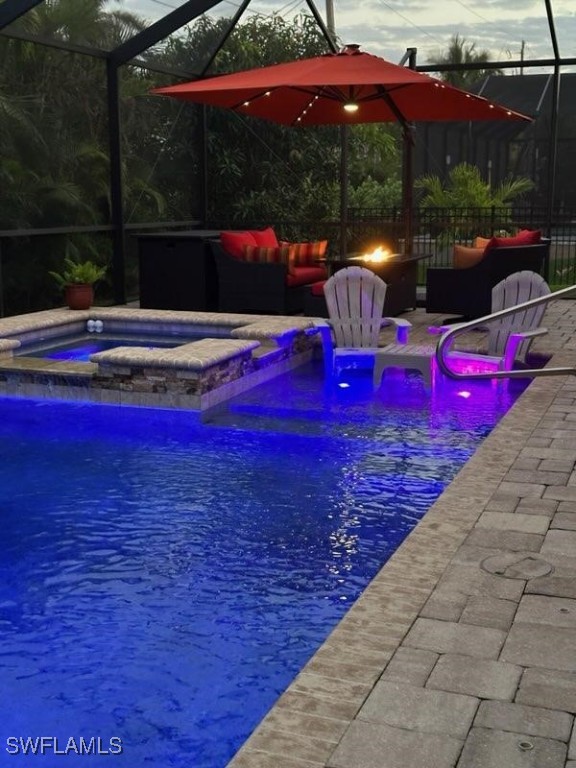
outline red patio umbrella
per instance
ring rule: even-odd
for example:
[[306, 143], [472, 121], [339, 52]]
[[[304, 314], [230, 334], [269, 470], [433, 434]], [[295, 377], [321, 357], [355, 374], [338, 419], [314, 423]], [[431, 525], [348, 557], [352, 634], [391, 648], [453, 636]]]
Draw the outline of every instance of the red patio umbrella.
[[362, 52], [355, 46], [348, 46], [340, 52], [208, 78], [176, 85], [154, 89], [152, 93], [168, 95], [179, 99], [232, 109], [244, 115], [249, 115], [288, 125], [355, 124], [371, 122], [400, 122], [405, 125], [412, 122], [509, 119], [530, 121], [531, 118], [409, 68], [391, 63], [377, 56]]
[[[409, 68], [391, 63], [377, 56], [362, 52], [354, 45], [345, 48], [340, 52], [222, 75], [155, 89], [151, 92], [194, 102], [231, 109], [241, 114], [265, 119], [285, 125], [306, 126], [330, 124], [349, 125], [373, 122], [399, 122], [403, 127], [405, 139], [409, 139], [409, 125], [415, 122], [444, 121], [491, 120], [497, 119], [531, 121], [529, 117]], [[406, 217], [406, 244], [409, 249], [411, 242], [411, 183], [404, 183], [404, 205]], [[342, 221], [347, 216], [343, 210]]]

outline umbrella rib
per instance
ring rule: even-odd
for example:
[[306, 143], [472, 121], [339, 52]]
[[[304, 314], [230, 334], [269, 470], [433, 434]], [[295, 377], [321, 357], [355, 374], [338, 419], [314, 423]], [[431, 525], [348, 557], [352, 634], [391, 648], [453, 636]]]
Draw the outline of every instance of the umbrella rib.
[[248, 105], [257, 100], [270, 95], [281, 88], [289, 88], [293, 91], [298, 91], [305, 95], [312, 97], [322, 97], [331, 99], [337, 101], [344, 101], [346, 96], [337, 88], [329, 86], [319, 88], [319, 89], [286, 84], [287, 85], [273, 86], [261, 91], [250, 97], [240, 100], [229, 107], [232, 109], [238, 109], [244, 105]]
[[247, 106], [254, 101], [270, 94], [273, 89], [268, 88], [248, 98], [244, 98], [241, 100], [229, 106], [233, 110], [237, 110], [243, 106]]
[[378, 94], [385, 102], [388, 105], [398, 121], [402, 126], [405, 132], [408, 128], [409, 122], [399, 108], [387, 89], [380, 85], [378, 85], [376, 89]]
[[[310, 87], [286, 84], [275, 86], [271, 86], [249, 97], [230, 105], [231, 110], [240, 111], [242, 107], [249, 108], [250, 104], [256, 101], [269, 96], [278, 91], [288, 87], [292, 91], [296, 91], [310, 98], [309, 102], [302, 107], [297, 117], [289, 122], [292, 125], [296, 125], [318, 99], [323, 98], [344, 103], [348, 97], [336, 86], [319, 86], [315, 88]], [[245, 114], [249, 114], [248, 110]]]

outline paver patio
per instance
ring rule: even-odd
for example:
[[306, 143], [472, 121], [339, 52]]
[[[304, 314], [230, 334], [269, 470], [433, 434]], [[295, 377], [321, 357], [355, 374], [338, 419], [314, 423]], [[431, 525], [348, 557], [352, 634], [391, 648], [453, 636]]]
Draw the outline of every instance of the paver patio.
[[[229, 768], [570, 768], [576, 768], [576, 475], [576, 376], [537, 378], [472, 457], [321, 647], [232, 761]], [[534, 346], [555, 354], [550, 365], [573, 365], [576, 361], [576, 300], [558, 300], [549, 305], [544, 322], [551, 332]], [[438, 319], [419, 310], [406, 316], [416, 324], [410, 341], [426, 341], [426, 326]]]

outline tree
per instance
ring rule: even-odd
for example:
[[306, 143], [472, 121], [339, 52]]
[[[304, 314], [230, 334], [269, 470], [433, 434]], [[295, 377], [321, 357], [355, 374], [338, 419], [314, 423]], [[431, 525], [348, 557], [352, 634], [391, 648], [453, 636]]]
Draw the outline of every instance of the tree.
[[[20, 207], [19, 227], [92, 224], [109, 221], [109, 196], [108, 126], [105, 67], [99, 60], [16, 39], [2, 38], [0, 42], [0, 93], [12, 95], [13, 107], [10, 112], [0, 107], [0, 137], [8, 133], [9, 158], [0, 165], [0, 173], [10, 172], [13, 183], [0, 189], [0, 217], [11, 217], [0, 223], [5, 229], [15, 224], [10, 215], [15, 199]], [[131, 35], [144, 28], [144, 21], [125, 13], [104, 12], [105, 0], [46, 0], [16, 22], [15, 27], [23, 32], [65, 42], [89, 44], [113, 48]], [[19, 190], [26, 188], [25, 197]]]
[[445, 186], [437, 175], [425, 175], [415, 180], [414, 187], [425, 192], [419, 204], [422, 209], [433, 209], [441, 230], [447, 231], [450, 236], [467, 237], [479, 234], [486, 222], [486, 211], [494, 210], [495, 216], [491, 224], [498, 228], [507, 228], [511, 222], [511, 203], [534, 187], [533, 181], [524, 177], [507, 179], [496, 188], [492, 188], [490, 184], [482, 179], [479, 169], [475, 166], [464, 162], [457, 165], [451, 170]]
[[[112, 50], [147, 26], [146, 20], [130, 13], [109, 10], [109, 0], [45, 0], [13, 23], [23, 38], [0, 36], [0, 230], [109, 225], [111, 215], [106, 60], [65, 50], [67, 43]], [[202, 16], [119, 70], [123, 202], [127, 223], [204, 218], [204, 190], [201, 178], [203, 107], [151, 95], [151, 90], [169, 79], [153, 69], [201, 74], [232, 20]], [[206, 109], [209, 165], [208, 225], [219, 226], [282, 221], [309, 222], [311, 236], [322, 230], [321, 222], [338, 217], [340, 148], [338, 127], [296, 129], [244, 118], [226, 110]], [[111, 256], [111, 239], [106, 235], [77, 234], [16, 239], [3, 247], [3, 279], [7, 313], [46, 308], [59, 300], [50, 281], [45, 280], [49, 270], [59, 270], [64, 256], [90, 258], [100, 264]], [[210, 74], [317, 55], [329, 49], [314, 18], [302, 15], [291, 21], [254, 15], [236, 27], [210, 67]], [[392, 128], [363, 126], [351, 131], [350, 171], [351, 201], [356, 191], [363, 201], [381, 200], [395, 189], [393, 181], [399, 165]], [[137, 266], [128, 253], [127, 282], [137, 283]], [[41, 45], [30, 41], [36, 36], [64, 44], [64, 48]]]
[[439, 66], [439, 76], [443, 81], [460, 88], [467, 89], [475, 83], [484, 79], [491, 74], [503, 74], [501, 70], [485, 67], [441, 72], [442, 65], [490, 64], [490, 52], [486, 50], [476, 50], [476, 44], [456, 34], [450, 38], [448, 49], [445, 53], [438, 51], [428, 58], [428, 62]]
[[[0, 134], [3, 150], [0, 160], [0, 229], [17, 229], [108, 224], [110, 220], [110, 198], [106, 74], [104, 61], [15, 38], [1, 37], [0, 42]], [[64, 257], [79, 253], [102, 262], [110, 255], [110, 241], [94, 235], [75, 234], [68, 236], [34, 237], [27, 241], [19, 239], [3, 250], [3, 277], [7, 313], [51, 306], [60, 299], [48, 277], [49, 269], [59, 269]], [[104, 11], [105, 0], [46, 0], [20, 18], [13, 27], [28, 36], [40, 35], [56, 41], [88, 44], [110, 49], [144, 28], [144, 22], [131, 14]], [[146, 174], [134, 179], [138, 171], [135, 165], [125, 168], [127, 200], [141, 201]]]
[[[216, 223], [238, 223], [276, 221], [316, 221], [336, 218], [339, 213], [340, 138], [338, 126], [295, 128], [243, 117], [228, 111], [214, 108], [207, 110], [210, 178], [209, 189], [209, 218]], [[208, 74], [230, 72], [318, 55], [327, 51], [328, 46], [313, 18], [302, 14], [289, 22], [274, 14], [269, 17], [252, 16], [234, 29], [226, 44], [216, 56]], [[383, 199], [398, 191], [398, 184], [389, 183], [399, 177], [399, 155], [394, 130], [386, 125], [356, 126], [350, 132], [350, 151], [349, 172], [351, 205], [357, 188], [361, 188], [361, 197], [373, 205], [381, 205]], [[229, 19], [214, 19], [204, 16], [185, 35], [170, 40], [162, 53], [173, 67], [201, 70], [230, 23]], [[181, 141], [181, 151], [190, 146], [190, 132], [182, 131], [182, 126], [174, 125], [170, 130], [172, 152]], [[183, 124], [187, 125], [190, 118], [188, 113]]]
[[520, 196], [533, 188], [534, 184], [531, 180], [523, 177], [515, 179], [509, 177], [494, 190], [486, 180], [482, 179], [479, 169], [475, 166], [464, 162], [457, 165], [450, 171], [447, 182], [444, 186], [438, 176], [432, 175], [425, 175], [416, 180], [414, 186], [418, 189], [423, 190], [425, 194], [420, 203], [422, 208], [439, 207], [504, 207]]

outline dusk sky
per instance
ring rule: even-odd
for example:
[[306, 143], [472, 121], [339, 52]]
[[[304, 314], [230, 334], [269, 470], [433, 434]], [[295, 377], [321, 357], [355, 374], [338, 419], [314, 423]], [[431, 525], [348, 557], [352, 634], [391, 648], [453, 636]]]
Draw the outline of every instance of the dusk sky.
[[[428, 63], [435, 52], [446, 50], [451, 36], [456, 34], [470, 42], [474, 42], [477, 50], [488, 50], [493, 61], [504, 61], [518, 59], [523, 55], [525, 61], [552, 58], [553, 53], [544, 0], [420, 0], [333, 0], [336, 31], [341, 41], [359, 43], [364, 50], [398, 63], [408, 47], [417, 47], [417, 63], [421, 65]], [[561, 56], [576, 57], [576, 3], [572, 0], [551, 0], [556, 34]], [[149, 21], [154, 21], [183, 4], [180, 0], [109, 0], [109, 9], [124, 9], [139, 14]], [[252, 0], [247, 12], [267, 14], [277, 12], [287, 18], [309, 8], [303, 0]], [[209, 12], [212, 16], [233, 15], [238, 4], [225, 0]], [[325, 0], [315, 0], [322, 17], [326, 17]]]

